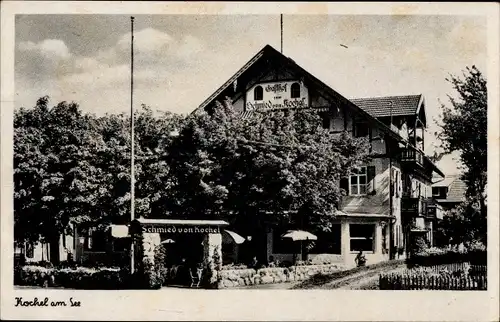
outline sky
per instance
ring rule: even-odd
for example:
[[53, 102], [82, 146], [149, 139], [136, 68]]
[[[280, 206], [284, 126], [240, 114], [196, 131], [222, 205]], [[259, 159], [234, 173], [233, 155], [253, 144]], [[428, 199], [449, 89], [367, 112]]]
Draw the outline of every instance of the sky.
[[[446, 80], [449, 74], [460, 75], [466, 66], [474, 65], [485, 73], [487, 60], [487, 31], [486, 18], [481, 16], [423, 15], [283, 15], [283, 53], [338, 92], [348, 98], [396, 95], [423, 94], [425, 98], [428, 127], [425, 150], [428, 155], [439, 145], [432, 134], [438, 130], [434, 120], [440, 117], [440, 102], [448, 103], [447, 94], [454, 95], [454, 90]], [[280, 15], [135, 15], [134, 38], [134, 100], [137, 106], [143, 103], [155, 109], [183, 113], [191, 112], [267, 44], [280, 49]], [[83, 111], [98, 114], [130, 111], [130, 15], [67, 15], [16, 15], [15, 88], [15, 107], [33, 107], [40, 96], [49, 95], [54, 105], [61, 101], [73, 101], [79, 104]], [[457, 173], [457, 154], [442, 158], [438, 165], [445, 173]]]

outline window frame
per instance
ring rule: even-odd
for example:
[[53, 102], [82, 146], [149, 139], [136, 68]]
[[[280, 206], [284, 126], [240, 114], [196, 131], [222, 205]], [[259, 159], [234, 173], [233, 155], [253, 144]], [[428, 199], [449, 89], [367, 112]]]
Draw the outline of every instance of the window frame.
[[300, 98], [301, 96], [301, 88], [299, 83], [295, 82], [291, 85], [290, 90], [290, 96], [292, 99], [295, 98]]
[[[102, 253], [106, 252], [108, 241], [109, 243], [106, 230], [101, 230], [90, 228], [85, 235], [85, 238], [83, 250], [86, 252], [98, 252]], [[94, 245], [98, 245], [97, 247]]]
[[[349, 176], [349, 195], [352, 196], [364, 196], [368, 194], [368, 166], [362, 166], [360, 167], [359, 168], [361, 172], [364, 168], [364, 173], [355, 173], [351, 172]], [[356, 184], [357, 192], [358, 193], [353, 193], [353, 191], [352, 186]], [[366, 178], [365, 179], [365, 183], [363, 184], [360, 183], [360, 178], [362, 177]], [[352, 182], [352, 178], [355, 177], [357, 182], [354, 184]], [[361, 186], [364, 186], [364, 193], [360, 193], [361, 189]]]
[[[362, 250], [364, 254], [365, 253], [375, 253], [375, 249], [376, 247], [375, 243], [376, 224], [374, 223], [350, 223], [349, 226], [349, 251], [352, 253], [357, 253], [360, 251], [357, 249], [353, 250], [351, 241], [356, 240], [371, 240], [371, 249], [369, 250]], [[371, 226], [371, 233], [372, 231], [371, 237], [361, 236], [356, 236], [354, 237], [350, 234], [352, 234], [352, 226]]]
[[[264, 92], [263, 87], [261, 85], [257, 85], [254, 89], [253, 91], [253, 95], [254, 101], [261, 101], [263, 100], [263, 96]], [[256, 91], [259, 90], [260, 90], [260, 98], [257, 97], [258, 92]]]
[[[369, 125], [368, 121], [367, 121], [363, 119], [361, 120], [355, 120], [354, 124], [354, 137], [358, 138], [362, 137], [366, 137], [370, 136], [371, 127]], [[366, 135], [359, 135], [359, 126], [362, 125], [363, 125], [363, 127], [366, 131]]]

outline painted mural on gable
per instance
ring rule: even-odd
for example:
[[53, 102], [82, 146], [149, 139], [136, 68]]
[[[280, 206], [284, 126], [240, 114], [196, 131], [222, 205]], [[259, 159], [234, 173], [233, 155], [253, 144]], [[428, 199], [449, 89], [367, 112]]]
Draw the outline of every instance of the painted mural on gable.
[[296, 108], [306, 108], [309, 104], [309, 100], [308, 89], [301, 83], [297, 81], [283, 81], [279, 82], [269, 82], [255, 85], [246, 92], [246, 111], [259, 110], [281, 109]]

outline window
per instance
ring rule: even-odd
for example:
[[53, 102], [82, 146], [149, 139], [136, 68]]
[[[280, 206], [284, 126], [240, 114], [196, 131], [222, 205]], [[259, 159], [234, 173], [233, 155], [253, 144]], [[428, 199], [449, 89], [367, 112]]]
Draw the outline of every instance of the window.
[[360, 251], [374, 251], [374, 240], [375, 224], [350, 224], [349, 229], [350, 227], [350, 250], [355, 252]]
[[321, 115], [322, 121], [322, 127], [325, 129], [330, 129], [330, 122], [331, 120], [328, 114], [324, 113]]
[[369, 128], [370, 130], [368, 123], [365, 121], [356, 121], [354, 127], [354, 136], [357, 137], [365, 137], [369, 135]]
[[262, 86], [258, 85], [260, 86], [255, 87], [254, 92], [254, 101], [263, 100], [263, 90]]
[[341, 224], [332, 224], [331, 232], [323, 232], [323, 231], [313, 233], [319, 238], [314, 243], [314, 247], [308, 253], [315, 254], [324, 254], [322, 253], [331, 254], [341, 254]]
[[107, 239], [106, 232], [102, 230], [89, 229], [85, 242], [84, 249], [90, 251], [97, 251], [97, 252], [106, 250], [106, 245]]
[[353, 169], [351, 174], [350, 177], [350, 187], [349, 194], [352, 195], [363, 195], [367, 194], [367, 167], [365, 166], [358, 169]]
[[291, 86], [291, 98], [299, 98], [300, 96], [300, 85], [297, 83], [293, 83]]

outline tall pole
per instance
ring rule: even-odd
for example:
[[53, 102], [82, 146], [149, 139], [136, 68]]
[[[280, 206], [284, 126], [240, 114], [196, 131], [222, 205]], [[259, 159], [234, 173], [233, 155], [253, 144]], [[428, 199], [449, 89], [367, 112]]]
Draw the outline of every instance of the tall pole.
[[[392, 176], [393, 178], [392, 169], [392, 152], [390, 148], [390, 140], [387, 145], [388, 150], [389, 162], [389, 196], [390, 194], [389, 203], [390, 208], [389, 210], [389, 214], [392, 219], [393, 213], [393, 189]], [[389, 243], [389, 253], [390, 259], [391, 259], [395, 258], [395, 254], [393, 252], [392, 246], [394, 243], [394, 239], [393, 241]], [[390, 130], [392, 131], [393, 118], [392, 113], [392, 111], [393, 105], [391, 101], [390, 108]], [[391, 237], [394, 237], [394, 225], [391, 224], [390, 231]], [[399, 241], [399, 231], [396, 237]], [[402, 246], [398, 244], [398, 247]], [[391, 218], [391, 222], [392, 224], [392, 220]]]
[[283, 53], [283, 14], [280, 14], [280, 30], [281, 34], [280, 38], [281, 44], [281, 53]]
[[[130, 171], [131, 177], [131, 191], [130, 195], [131, 199], [130, 218], [132, 223], [135, 218], [135, 175], [134, 148], [134, 119], [133, 96], [133, 79], [134, 57], [134, 51], [133, 47], [134, 41], [134, 18], [135, 17], [131, 16], [131, 72], [130, 95], [130, 108], [131, 116], [130, 120], [131, 134], [131, 167]], [[131, 240], [130, 259], [130, 264], [131, 274], [135, 273], [134, 250], [135, 242], [131, 233]]]

